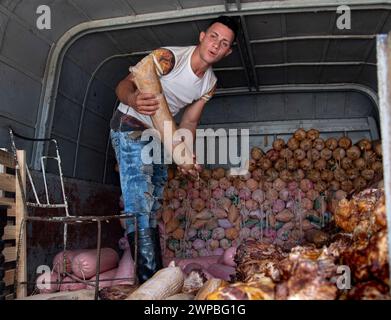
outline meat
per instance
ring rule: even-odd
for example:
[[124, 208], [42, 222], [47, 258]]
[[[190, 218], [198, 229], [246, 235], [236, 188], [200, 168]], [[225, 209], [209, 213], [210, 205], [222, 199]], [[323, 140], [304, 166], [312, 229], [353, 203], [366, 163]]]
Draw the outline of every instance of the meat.
[[354, 287], [350, 291], [347, 295], [347, 299], [362, 300], [391, 300], [389, 292], [388, 286], [376, 281], [369, 281], [367, 282], [359, 283]]
[[264, 277], [268, 277], [275, 281], [280, 281], [282, 273], [278, 265], [278, 264], [286, 255], [279, 247], [272, 244], [266, 244], [253, 241], [250, 240], [244, 243], [237, 249], [237, 253], [235, 257], [235, 261], [238, 267], [236, 269], [236, 281], [249, 282], [257, 280]]
[[[334, 263], [339, 256], [336, 252], [335, 247], [333, 250], [321, 249], [317, 249], [313, 246], [297, 246], [293, 248], [289, 254], [284, 253], [278, 246], [251, 242], [247, 242], [239, 247], [235, 260], [238, 266], [236, 270], [236, 280], [247, 283], [257, 283], [267, 278], [275, 284], [275, 299], [315, 299], [328, 300], [337, 298], [337, 289], [331, 280], [336, 274], [337, 267]], [[228, 294], [227, 290], [221, 290]], [[235, 286], [235, 293], [237, 289]]]
[[[86, 288], [88, 286], [84, 283], [80, 282], [75, 279], [72, 278], [68, 276], [62, 280], [62, 283], [59, 289], [61, 291], [76, 291], [81, 290]], [[80, 278], [79, 280], [81, 280]]]
[[[346, 232], [353, 233], [357, 236], [364, 236], [364, 237], [377, 231], [385, 226], [385, 211], [381, 204], [384, 203], [384, 191], [381, 189], [367, 189], [353, 196], [351, 200], [343, 199], [339, 202], [334, 216], [336, 225]], [[373, 215], [374, 210], [377, 209], [377, 214]], [[381, 213], [383, 209], [384, 214]], [[373, 218], [375, 215], [376, 219]]]
[[322, 265], [323, 260], [310, 260], [301, 258], [292, 266], [291, 275], [286, 284], [287, 294], [287, 300], [332, 300], [336, 298], [337, 294], [337, 287], [329, 281], [330, 272], [326, 272]]
[[387, 242], [387, 232], [384, 230], [376, 234], [368, 240], [364, 239], [358, 240], [342, 254], [344, 263], [349, 265], [352, 270], [352, 274], [356, 281], [362, 282], [363, 281], [368, 281], [375, 278], [376, 280], [388, 285], [389, 277], [388, 251]]
[[200, 268], [199, 270], [195, 270], [191, 271], [189, 275], [185, 278], [184, 283], [182, 290], [183, 293], [197, 293], [203, 286], [206, 282], [207, 278]]
[[110, 287], [106, 287], [100, 290], [99, 292], [99, 296], [101, 300], [124, 300], [133, 292], [138, 288], [138, 286], [120, 285]]
[[[82, 278], [88, 279], [96, 274], [96, 249], [92, 249], [88, 250], [85, 250], [74, 257], [72, 263], [72, 271], [77, 277]], [[112, 269], [116, 267], [118, 263], [119, 259], [118, 255], [116, 251], [110, 248], [101, 248], [100, 267], [100, 271], [101, 273]]]
[[273, 300], [275, 297], [275, 284], [268, 278], [262, 278], [255, 282], [244, 283], [240, 282], [221, 287], [207, 296], [207, 300]]
[[131, 255], [130, 248], [126, 248], [120, 261], [115, 275], [114, 278], [119, 280], [114, 280], [112, 281], [112, 285], [130, 285], [134, 284], [134, 262]]
[[207, 268], [207, 272], [213, 276], [213, 277], [229, 281], [231, 280], [231, 276], [235, 275], [235, 268], [233, 267], [222, 264], [220, 264], [216, 263], [211, 265]]

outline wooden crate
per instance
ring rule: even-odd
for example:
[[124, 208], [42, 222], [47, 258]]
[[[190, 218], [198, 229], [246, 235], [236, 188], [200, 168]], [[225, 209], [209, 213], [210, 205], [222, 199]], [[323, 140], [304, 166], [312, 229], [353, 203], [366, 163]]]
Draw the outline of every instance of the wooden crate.
[[[7, 207], [7, 220], [2, 239], [6, 243], [2, 253], [5, 258], [5, 265], [6, 269], [3, 281], [5, 282], [6, 288], [6, 299], [12, 299], [14, 292], [13, 284], [14, 284], [15, 265], [17, 253], [17, 248], [19, 244], [19, 235], [21, 223], [23, 218], [26, 214], [24, 205], [22, 199], [22, 193], [16, 175], [14, 158], [12, 153], [0, 149], [0, 204]], [[27, 282], [27, 273], [26, 262], [27, 258], [26, 245], [26, 237], [23, 237], [21, 246], [18, 276], [18, 282]], [[18, 151], [17, 153], [21, 177], [23, 182], [22, 184], [25, 191], [26, 189], [26, 156], [25, 151]], [[19, 285], [16, 295], [19, 299], [27, 295], [27, 285]], [[22, 230], [24, 235], [26, 230]]]

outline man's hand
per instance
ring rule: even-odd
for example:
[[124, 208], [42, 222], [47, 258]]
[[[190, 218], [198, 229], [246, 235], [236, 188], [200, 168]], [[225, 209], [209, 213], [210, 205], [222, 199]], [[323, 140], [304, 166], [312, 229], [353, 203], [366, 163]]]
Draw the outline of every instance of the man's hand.
[[193, 178], [199, 179], [199, 174], [202, 170], [202, 166], [196, 162], [196, 156], [194, 155], [193, 154], [194, 164], [191, 168], [192, 169], [188, 169], [188, 165], [178, 165], [178, 168], [180, 172], [184, 175], [187, 175]]
[[142, 93], [137, 89], [136, 91], [129, 94], [128, 97], [128, 102], [127, 104], [135, 109], [138, 113], [151, 116], [152, 115], [154, 115], [159, 108], [159, 103], [154, 94], [148, 93]]

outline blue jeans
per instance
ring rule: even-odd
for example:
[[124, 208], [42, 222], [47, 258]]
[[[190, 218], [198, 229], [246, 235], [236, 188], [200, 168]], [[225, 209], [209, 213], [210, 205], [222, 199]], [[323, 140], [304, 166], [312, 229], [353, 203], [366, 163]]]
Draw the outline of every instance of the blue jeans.
[[124, 209], [125, 213], [134, 218], [126, 220], [127, 234], [135, 231], [134, 217], [137, 218], [138, 229], [153, 228], [157, 227], [156, 214], [157, 210], [161, 207], [161, 201], [163, 197], [164, 187], [167, 181], [167, 166], [163, 164], [143, 164], [141, 156], [142, 149], [149, 141], [141, 141], [140, 137], [134, 138], [132, 135], [134, 131], [118, 132], [111, 129], [111, 140], [119, 167], [120, 180], [124, 204]]

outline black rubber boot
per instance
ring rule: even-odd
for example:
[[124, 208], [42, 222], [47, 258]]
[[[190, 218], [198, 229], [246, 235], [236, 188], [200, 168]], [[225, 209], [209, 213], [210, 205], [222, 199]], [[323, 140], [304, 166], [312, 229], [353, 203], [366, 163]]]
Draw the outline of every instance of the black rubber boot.
[[[155, 237], [153, 236], [154, 230], [150, 228], [138, 230], [137, 247], [137, 263], [136, 267], [139, 284], [143, 283], [153, 276], [158, 269], [159, 258], [157, 258], [157, 255], [155, 243]], [[128, 239], [132, 254], [133, 257], [135, 257], [135, 233], [128, 233]], [[160, 258], [160, 264], [161, 262], [161, 256]]]
[[162, 256], [160, 242], [160, 236], [159, 229], [157, 226], [156, 228], [152, 228], [153, 241], [154, 241], [155, 248], [156, 262], [157, 270], [159, 270], [163, 268]]

